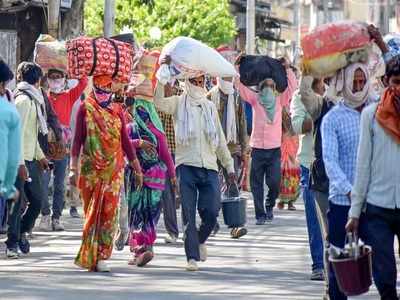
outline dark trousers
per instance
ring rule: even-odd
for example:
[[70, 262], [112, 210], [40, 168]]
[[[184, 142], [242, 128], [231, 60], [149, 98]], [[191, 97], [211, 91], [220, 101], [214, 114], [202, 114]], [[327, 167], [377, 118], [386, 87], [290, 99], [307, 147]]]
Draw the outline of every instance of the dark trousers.
[[374, 280], [382, 300], [398, 300], [396, 289], [397, 274], [394, 247], [394, 238], [396, 234], [400, 241], [400, 209], [385, 209], [367, 203], [366, 217], [368, 224], [368, 241], [373, 250], [373, 266]]
[[259, 149], [253, 148], [251, 154], [252, 160], [250, 174], [250, 181], [251, 189], [254, 201], [256, 219], [265, 218], [266, 214], [264, 204], [264, 180], [269, 189], [268, 196], [265, 203], [266, 206], [271, 208], [275, 206], [276, 199], [278, 198], [280, 192], [281, 170], [281, 152], [280, 148], [272, 149]]
[[172, 186], [170, 178], [169, 177], [166, 181], [165, 189], [162, 194], [161, 199], [163, 210], [164, 222], [166, 230], [170, 236], [178, 237], [179, 233], [177, 221], [176, 204], [175, 193]]
[[[193, 259], [197, 261], [200, 261], [199, 248], [199, 244], [205, 243], [213, 229], [216, 223], [219, 206], [219, 200], [220, 195], [218, 175], [216, 171], [185, 165], [180, 165], [177, 169], [182, 206], [182, 213], [184, 233], [184, 241], [187, 260]], [[196, 207], [201, 219], [201, 224], [198, 230], [196, 226]]]
[[63, 159], [59, 160], [52, 160], [54, 167], [53, 171], [46, 171], [43, 176], [43, 187], [45, 195], [44, 200], [41, 211], [44, 216], [50, 215], [51, 212], [48, 194], [49, 194], [49, 185], [51, 174], [53, 172], [54, 176], [53, 188], [54, 186], [53, 195], [52, 208], [53, 212], [52, 219], [58, 219], [61, 217], [64, 206], [65, 180], [66, 173], [69, 161], [69, 157], [68, 156]]
[[[20, 198], [9, 208], [8, 227], [8, 238], [6, 242], [8, 248], [16, 248], [19, 240], [20, 240], [20, 234], [28, 232], [33, 228], [36, 220], [39, 215], [43, 201], [44, 195], [42, 183], [43, 172], [40, 168], [38, 161], [34, 160], [35, 161], [25, 161], [25, 164], [28, 170], [28, 174], [32, 181], [30, 182], [25, 182], [18, 178], [16, 182], [16, 187], [20, 192]], [[28, 203], [28, 207], [24, 213], [21, 211], [23, 199], [25, 199]]]
[[[344, 206], [333, 204], [330, 200], [329, 204], [329, 208], [327, 216], [328, 220], [328, 238], [329, 244], [335, 246], [339, 248], [344, 248], [345, 244], [346, 236], [346, 232], [345, 227], [348, 220], [348, 213], [351, 206]], [[338, 285], [334, 271], [332, 266], [330, 266], [329, 271], [329, 293], [330, 299], [335, 300], [345, 300], [348, 298], [340, 290]], [[362, 215], [360, 218], [360, 222], [358, 234], [360, 239], [367, 243], [367, 230], [365, 220], [365, 216]]]

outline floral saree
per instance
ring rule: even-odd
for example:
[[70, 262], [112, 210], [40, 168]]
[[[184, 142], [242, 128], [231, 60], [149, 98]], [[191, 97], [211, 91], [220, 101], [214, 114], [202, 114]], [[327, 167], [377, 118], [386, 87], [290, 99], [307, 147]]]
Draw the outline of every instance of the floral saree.
[[[144, 179], [143, 187], [139, 190], [135, 190], [133, 182], [133, 175], [129, 176], [129, 171], [127, 175], [130, 179], [128, 185], [127, 198], [129, 202], [131, 210], [130, 229], [130, 233], [129, 244], [132, 252], [138, 253], [144, 249], [150, 250], [156, 239], [156, 227], [160, 216], [161, 206], [161, 196], [165, 186], [167, 168], [164, 162], [160, 160], [157, 152], [153, 153], [147, 153], [142, 150], [137, 150], [137, 156], [143, 171]], [[135, 121], [130, 123], [128, 132], [131, 139], [143, 139], [157, 146], [158, 142], [156, 137], [151, 129], [156, 127], [148, 127], [135, 110]], [[151, 123], [155, 123], [152, 118]]]
[[79, 180], [79, 186], [83, 202], [85, 218], [81, 247], [75, 261], [76, 264], [91, 271], [95, 270], [98, 261], [108, 259], [112, 254], [114, 236], [117, 229], [117, 215], [120, 191], [123, 178], [124, 157], [121, 142], [121, 131], [122, 123], [120, 117], [120, 109], [117, 105], [111, 104], [107, 108], [103, 108], [90, 96], [85, 102], [87, 130], [87, 134], [81, 158], [81, 170]]

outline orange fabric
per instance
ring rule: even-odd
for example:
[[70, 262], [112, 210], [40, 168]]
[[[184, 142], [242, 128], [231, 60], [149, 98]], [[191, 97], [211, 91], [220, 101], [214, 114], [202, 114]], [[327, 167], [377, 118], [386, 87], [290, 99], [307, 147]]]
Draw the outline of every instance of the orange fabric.
[[111, 88], [112, 83], [113, 81], [111, 76], [109, 75], [99, 75], [101, 76], [97, 76], [93, 77], [93, 83], [96, 87], [101, 88]]
[[400, 112], [396, 109], [394, 101], [395, 101], [395, 94], [392, 88], [387, 88], [384, 93], [379, 104], [376, 115], [376, 119], [386, 132], [400, 145]]
[[81, 162], [81, 169], [79, 181], [79, 186], [83, 203], [85, 218], [83, 230], [81, 247], [75, 261], [77, 265], [92, 271], [96, 269], [97, 262], [100, 260], [106, 260], [111, 256], [113, 247], [113, 241], [117, 228], [118, 209], [120, 190], [123, 183], [123, 178], [124, 158], [121, 143], [121, 131], [122, 123], [120, 119], [121, 107], [116, 104], [112, 104], [107, 109], [103, 109], [91, 95], [85, 101], [87, 129], [87, 136], [82, 155]]

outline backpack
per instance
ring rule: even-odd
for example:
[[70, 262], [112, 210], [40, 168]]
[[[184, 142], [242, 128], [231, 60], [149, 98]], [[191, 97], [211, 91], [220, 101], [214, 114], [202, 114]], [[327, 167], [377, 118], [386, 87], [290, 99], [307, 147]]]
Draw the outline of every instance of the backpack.
[[329, 180], [326, 173], [325, 166], [323, 161], [322, 150], [322, 145], [321, 126], [323, 118], [330, 110], [330, 109], [334, 107], [334, 103], [324, 99], [322, 108], [320, 116], [318, 118], [314, 123], [314, 149], [315, 159], [312, 164], [310, 170], [310, 180], [309, 185], [311, 190], [318, 191], [324, 193], [329, 193]]
[[[43, 114], [46, 116], [46, 121], [48, 129], [48, 134], [43, 134], [39, 129], [38, 134], [38, 141], [41, 148], [46, 157], [52, 160], [59, 160], [64, 158], [68, 154], [67, 149], [62, 139], [62, 133], [60, 125], [57, 117], [48, 102], [47, 96], [42, 92], [43, 96], [45, 100], [46, 110], [46, 114], [44, 114], [42, 105], [38, 107], [37, 103], [33, 100], [31, 95], [27, 92], [23, 90], [17, 90], [14, 96], [15, 98], [21, 95], [27, 96], [34, 103], [36, 110], [41, 109]], [[51, 123], [49, 119], [50, 114], [53, 119]]]

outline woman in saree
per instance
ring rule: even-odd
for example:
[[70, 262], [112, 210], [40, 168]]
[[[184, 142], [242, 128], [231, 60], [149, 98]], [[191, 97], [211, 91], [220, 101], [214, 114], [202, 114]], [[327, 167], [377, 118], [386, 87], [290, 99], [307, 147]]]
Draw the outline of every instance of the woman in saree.
[[[175, 189], [176, 183], [175, 166], [171, 155], [168, 149], [167, 140], [161, 122], [156, 111], [153, 103], [144, 100], [136, 99], [132, 111], [134, 121], [128, 125], [128, 133], [137, 151], [137, 155], [144, 174], [143, 185], [141, 189], [136, 189], [130, 175], [129, 169], [126, 173], [128, 184], [126, 185], [127, 191], [127, 198], [131, 208], [130, 221], [130, 232], [129, 243], [133, 257], [128, 264], [136, 265], [140, 267], [144, 266], [154, 258], [153, 245], [156, 239], [156, 227], [160, 216], [161, 206], [161, 196], [165, 186], [166, 175], [170, 177], [172, 184]], [[144, 144], [153, 145], [153, 147], [143, 147]]]
[[135, 171], [136, 185], [140, 187], [143, 179], [140, 165], [127, 133], [125, 121], [121, 107], [111, 101], [111, 89], [112, 79], [108, 76], [93, 77], [93, 91], [90, 95], [81, 105], [77, 113], [76, 128], [71, 154], [70, 182], [76, 186], [78, 160], [80, 156], [80, 171], [78, 185], [83, 203], [85, 218], [81, 247], [75, 260], [75, 264], [90, 271], [109, 272], [110, 268], [106, 263], [112, 253], [114, 236], [117, 228], [117, 216], [120, 191], [122, 185], [125, 162], [124, 155], [125, 153], [131, 167]]

